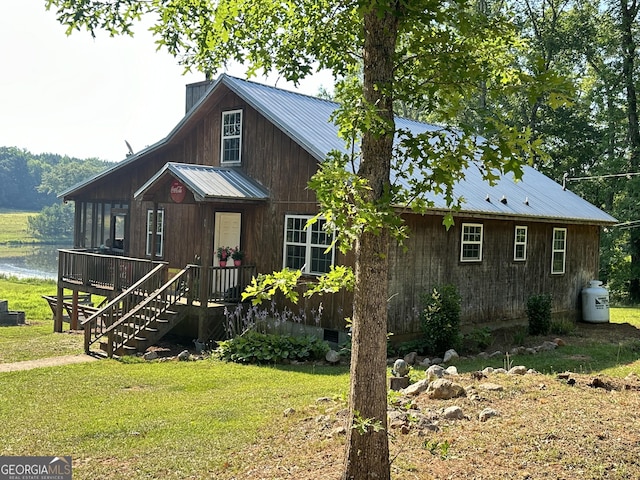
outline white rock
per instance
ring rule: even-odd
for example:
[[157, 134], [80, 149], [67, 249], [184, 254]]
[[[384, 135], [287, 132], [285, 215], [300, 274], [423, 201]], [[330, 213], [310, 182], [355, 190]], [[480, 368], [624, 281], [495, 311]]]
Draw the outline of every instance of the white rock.
[[450, 363], [455, 361], [460, 358], [458, 354], [454, 349], [450, 349], [445, 352], [443, 360], [444, 363]]
[[432, 381], [436, 379], [441, 378], [444, 376], [444, 372], [445, 372], [444, 368], [438, 365], [431, 365], [425, 372], [426, 379], [429, 381]]
[[500, 416], [499, 412], [491, 408], [487, 408], [483, 410], [482, 410], [479, 415], [479, 421], [482, 422], [486, 422], [489, 418]]
[[429, 382], [428, 379], [424, 379], [417, 382], [402, 390], [401, 389], [401, 393], [408, 396], [414, 396], [418, 395], [423, 392], [426, 391], [429, 386]]
[[458, 371], [456, 367], [452, 365], [445, 369], [445, 374], [447, 375], [456, 376], [458, 375]]
[[340, 357], [339, 353], [333, 350], [329, 350], [326, 354], [325, 357], [326, 361], [330, 363], [337, 363], [340, 361]]
[[507, 373], [510, 375], [523, 375], [527, 373], [527, 369], [525, 366], [519, 365], [521, 366], [515, 366], [510, 369]]
[[464, 414], [461, 408], [457, 406], [451, 406], [449, 407], [448, 407], [444, 410], [443, 415], [446, 419], [455, 420], [460, 420], [464, 419]]
[[490, 374], [494, 372], [494, 368], [492, 367], [487, 367], [483, 369], [482, 372], [485, 376]]

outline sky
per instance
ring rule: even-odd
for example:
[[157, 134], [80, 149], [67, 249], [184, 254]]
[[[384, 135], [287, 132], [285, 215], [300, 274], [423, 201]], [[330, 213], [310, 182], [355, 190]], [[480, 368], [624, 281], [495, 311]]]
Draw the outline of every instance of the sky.
[[[141, 24], [133, 37], [111, 37], [100, 31], [95, 40], [86, 32], [75, 31], [68, 37], [65, 32], [67, 28], [56, 21], [55, 12], [45, 10], [45, 0], [0, 0], [0, 141], [0, 147], [17, 147], [35, 154], [51, 153], [80, 158], [95, 157], [112, 161], [124, 160], [128, 151], [125, 139], [136, 152], [164, 138], [185, 114], [185, 85], [204, 80], [204, 74], [197, 72], [183, 75], [184, 70], [173, 57], [164, 51], [157, 51], [152, 35]], [[313, 95], [317, 94], [321, 86], [331, 90], [333, 83], [329, 72], [322, 72], [296, 87], [276, 77], [256, 77], [252, 80]], [[227, 73], [244, 78], [245, 68], [236, 64]]]

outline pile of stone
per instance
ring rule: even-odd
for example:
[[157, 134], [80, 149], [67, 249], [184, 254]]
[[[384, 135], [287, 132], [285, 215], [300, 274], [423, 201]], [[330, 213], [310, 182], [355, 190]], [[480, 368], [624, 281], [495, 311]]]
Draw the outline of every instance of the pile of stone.
[[9, 311], [8, 306], [8, 300], [0, 300], [0, 325], [10, 326], [21, 325], [25, 324], [25, 311]]

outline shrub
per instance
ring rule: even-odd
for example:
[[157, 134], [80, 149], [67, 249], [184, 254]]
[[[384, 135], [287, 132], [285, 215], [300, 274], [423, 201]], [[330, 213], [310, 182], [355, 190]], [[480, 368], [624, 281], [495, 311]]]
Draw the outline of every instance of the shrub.
[[493, 343], [493, 336], [489, 327], [484, 327], [475, 329], [463, 335], [462, 339], [463, 347], [470, 352], [474, 352], [483, 351]]
[[557, 335], [567, 335], [571, 334], [575, 331], [576, 327], [575, 323], [568, 319], [563, 319], [551, 322], [549, 333]]
[[424, 306], [421, 316], [422, 329], [424, 334], [424, 340], [427, 351], [433, 354], [443, 354], [447, 349], [454, 348], [459, 348], [461, 339], [459, 329], [461, 305], [461, 299], [457, 289], [454, 285], [442, 285], [444, 286], [434, 288], [432, 292], [428, 295], [423, 295], [423, 302]]
[[530, 296], [527, 301], [526, 309], [529, 325], [529, 335], [546, 335], [549, 333], [551, 326], [551, 315], [552, 297], [548, 294], [540, 294]]
[[220, 359], [239, 363], [278, 363], [284, 360], [296, 360], [300, 361], [322, 359], [329, 349], [328, 344], [314, 337], [297, 337], [286, 335], [265, 334], [253, 331], [219, 343], [216, 353]]

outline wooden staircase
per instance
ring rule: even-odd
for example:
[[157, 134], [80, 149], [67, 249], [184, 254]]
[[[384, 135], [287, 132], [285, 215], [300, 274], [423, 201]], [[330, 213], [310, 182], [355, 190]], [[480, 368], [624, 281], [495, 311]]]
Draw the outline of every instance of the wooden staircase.
[[130, 354], [144, 350], [161, 338], [186, 317], [188, 311], [187, 306], [192, 303], [191, 297], [194, 269], [188, 266], [166, 282], [162, 282], [166, 276], [165, 265], [158, 266], [82, 323], [85, 335], [85, 352], [90, 355], [92, 346], [96, 344], [110, 357]]

